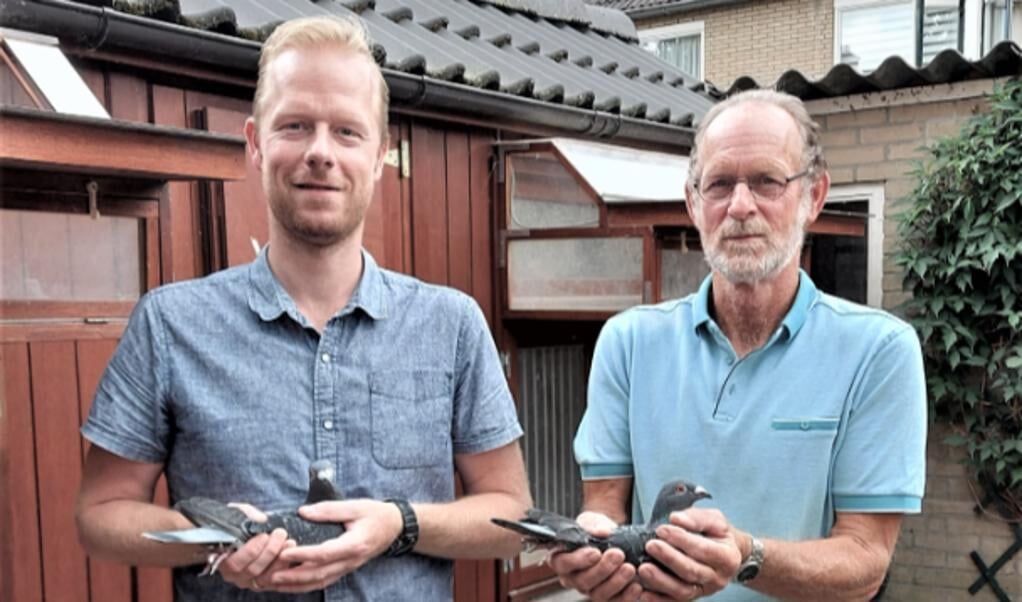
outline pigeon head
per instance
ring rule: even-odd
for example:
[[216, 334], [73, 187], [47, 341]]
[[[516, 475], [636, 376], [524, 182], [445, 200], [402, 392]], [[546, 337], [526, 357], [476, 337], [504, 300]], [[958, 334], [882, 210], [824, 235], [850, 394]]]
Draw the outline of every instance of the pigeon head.
[[649, 523], [651, 525], [664, 523], [668, 521], [670, 513], [687, 509], [700, 499], [708, 499], [712, 497], [703, 487], [681, 480], [675, 480], [667, 483], [661, 488], [653, 508]]
[[312, 504], [324, 501], [330, 501], [343, 499], [343, 495], [335, 489], [334, 482], [336, 472], [334, 464], [328, 460], [316, 460], [310, 464], [309, 471], [309, 490], [304, 504]]

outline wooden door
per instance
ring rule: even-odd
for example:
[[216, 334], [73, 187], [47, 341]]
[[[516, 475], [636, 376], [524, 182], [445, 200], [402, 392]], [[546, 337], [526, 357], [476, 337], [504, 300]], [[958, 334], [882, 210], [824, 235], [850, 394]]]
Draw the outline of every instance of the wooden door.
[[0, 599], [24, 601], [63, 600], [133, 602], [135, 586], [145, 600], [171, 600], [170, 571], [163, 569], [133, 569], [89, 558], [78, 544], [73, 510], [87, 445], [77, 432], [88, 413], [94, 391], [138, 296], [160, 281], [157, 220], [159, 190], [135, 188], [100, 179], [95, 203], [90, 205], [85, 179], [67, 176], [5, 172], [0, 200], [0, 236], [4, 267], [0, 281], [0, 359], [4, 378], [0, 386], [0, 517], [5, 535], [0, 540]]

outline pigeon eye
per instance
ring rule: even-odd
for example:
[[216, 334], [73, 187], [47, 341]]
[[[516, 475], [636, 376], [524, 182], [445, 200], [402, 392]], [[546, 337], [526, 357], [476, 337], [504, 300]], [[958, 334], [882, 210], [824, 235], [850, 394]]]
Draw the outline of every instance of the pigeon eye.
[[684, 484], [680, 484], [676, 486], [676, 492], [679, 493], [685, 493], [687, 488]]

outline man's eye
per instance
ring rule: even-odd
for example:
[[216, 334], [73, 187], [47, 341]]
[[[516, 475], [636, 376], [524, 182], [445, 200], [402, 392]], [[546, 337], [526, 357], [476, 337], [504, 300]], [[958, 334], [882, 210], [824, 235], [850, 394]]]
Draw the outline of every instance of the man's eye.
[[305, 127], [304, 123], [298, 122], [288, 122], [283, 125], [281, 129], [288, 131], [302, 131]]
[[735, 180], [731, 178], [714, 178], [709, 180], [705, 187], [708, 190], [728, 190], [734, 187], [735, 183]]
[[340, 136], [345, 137], [359, 137], [360, 135], [357, 131], [349, 127], [340, 127], [335, 130]]
[[783, 178], [767, 174], [760, 174], [750, 178], [750, 183], [754, 186], [766, 186], [770, 187], [777, 186], [782, 186], [784, 182]]

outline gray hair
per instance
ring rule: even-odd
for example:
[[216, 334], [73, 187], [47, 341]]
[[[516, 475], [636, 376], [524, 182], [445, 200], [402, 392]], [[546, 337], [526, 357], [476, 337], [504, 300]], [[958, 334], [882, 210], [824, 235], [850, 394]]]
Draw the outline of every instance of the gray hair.
[[690, 156], [689, 175], [687, 185], [690, 190], [695, 190], [701, 177], [702, 166], [699, 161], [698, 150], [704, 141], [706, 131], [716, 118], [727, 110], [746, 103], [759, 103], [778, 107], [788, 113], [796, 123], [803, 143], [802, 164], [809, 172], [809, 178], [813, 181], [817, 181], [826, 169], [826, 163], [820, 143], [819, 126], [812, 120], [801, 99], [789, 94], [768, 89], [756, 89], [742, 92], [732, 96], [712, 107], [707, 113], [698, 126]]

